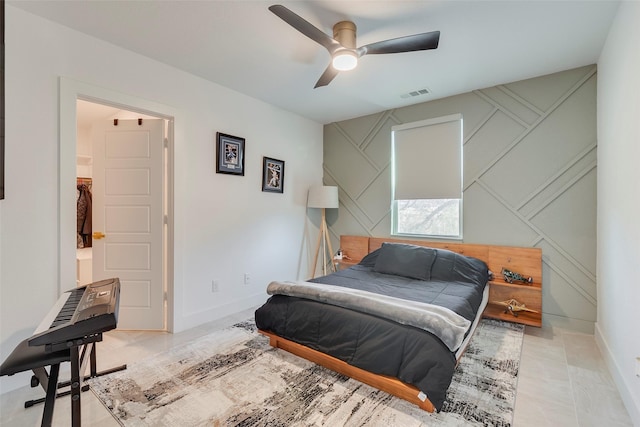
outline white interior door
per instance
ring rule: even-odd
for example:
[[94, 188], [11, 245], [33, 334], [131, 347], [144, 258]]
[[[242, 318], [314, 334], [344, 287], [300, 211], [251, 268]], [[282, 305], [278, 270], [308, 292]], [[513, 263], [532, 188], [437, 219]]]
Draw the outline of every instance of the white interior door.
[[[133, 329], [156, 330], [164, 329], [164, 324], [163, 209], [163, 182], [164, 120], [144, 119], [140, 125], [137, 120], [119, 120], [116, 126], [113, 122], [93, 125], [92, 133], [93, 153], [93, 196], [92, 217], [94, 238], [93, 243], [92, 269], [94, 281], [118, 276], [121, 284], [118, 325], [119, 329]], [[105, 234], [101, 239], [99, 233]]]

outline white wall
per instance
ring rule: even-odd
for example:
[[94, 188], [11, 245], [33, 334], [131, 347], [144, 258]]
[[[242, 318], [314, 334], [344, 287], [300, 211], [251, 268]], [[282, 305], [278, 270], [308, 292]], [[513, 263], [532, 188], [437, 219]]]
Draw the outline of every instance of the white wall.
[[[177, 112], [175, 135], [175, 270], [174, 330], [178, 331], [255, 305], [266, 299], [265, 288], [270, 279], [303, 279], [308, 273], [310, 237], [315, 240], [317, 220], [308, 221], [305, 204], [308, 186], [322, 181], [322, 128], [319, 124], [165, 65], [82, 34], [6, 4], [6, 199], [0, 202], [0, 336], [1, 356], [3, 361], [18, 342], [29, 336], [57, 299], [59, 286], [66, 289], [75, 284], [58, 284], [60, 250], [59, 221], [59, 76], [164, 105]], [[246, 138], [245, 177], [215, 174], [215, 138], [216, 130]], [[261, 191], [262, 156], [285, 160], [284, 194], [265, 193]], [[28, 375], [1, 379], [0, 390], [5, 391], [28, 384]], [[211, 280], [219, 279], [220, 292], [211, 293]], [[251, 285], [242, 284], [245, 271], [251, 274]]]
[[640, 171], [638, 164], [640, 157], [640, 48], [640, 2], [622, 2], [598, 62], [598, 210], [597, 214], [598, 244], [598, 318], [596, 326], [596, 338], [608, 364], [635, 425], [640, 427], [640, 377], [634, 375], [636, 360], [640, 355], [639, 309], [640, 295], [640, 205]]

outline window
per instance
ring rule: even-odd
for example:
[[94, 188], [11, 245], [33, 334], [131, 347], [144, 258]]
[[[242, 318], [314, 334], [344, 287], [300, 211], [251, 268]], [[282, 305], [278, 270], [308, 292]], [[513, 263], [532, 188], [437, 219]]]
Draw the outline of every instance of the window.
[[392, 129], [392, 234], [418, 236], [448, 238], [462, 238], [462, 117], [460, 113], [448, 116], [395, 126]]

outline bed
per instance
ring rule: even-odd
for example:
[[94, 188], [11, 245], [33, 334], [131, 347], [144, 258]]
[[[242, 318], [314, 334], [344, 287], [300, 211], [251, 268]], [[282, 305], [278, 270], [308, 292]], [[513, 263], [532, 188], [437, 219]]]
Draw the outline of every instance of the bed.
[[[273, 281], [266, 290], [272, 296], [254, 313], [258, 331], [270, 338], [270, 344], [409, 401], [430, 412], [441, 410], [457, 363], [468, 343], [489, 299], [490, 258], [496, 263], [495, 254], [507, 254], [504, 247], [348, 236], [341, 236], [341, 247], [347, 260], [342, 263], [345, 268], [331, 274], [304, 282]], [[501, 265], [513, 261], [509, 254], [507, 259], [500, 259]]]

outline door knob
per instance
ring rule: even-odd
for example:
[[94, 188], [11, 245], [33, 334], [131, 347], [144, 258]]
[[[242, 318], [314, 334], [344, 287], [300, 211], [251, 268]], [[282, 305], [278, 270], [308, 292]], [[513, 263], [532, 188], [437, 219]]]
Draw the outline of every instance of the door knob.
[[105, 237], [105, 234], [101, 232], [93, 232], [92, 235], [93, 239], [101, 239]]

